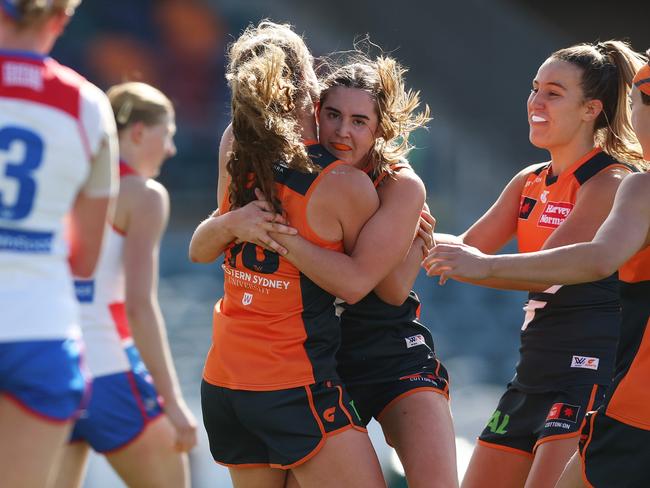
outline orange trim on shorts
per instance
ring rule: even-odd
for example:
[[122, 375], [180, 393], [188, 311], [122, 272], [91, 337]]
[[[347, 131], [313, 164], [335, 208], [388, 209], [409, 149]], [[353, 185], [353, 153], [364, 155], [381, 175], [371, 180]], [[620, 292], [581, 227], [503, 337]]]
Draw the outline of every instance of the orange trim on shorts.
[[487, 442], [481, 439], [477, 439], [477, 444], [490, 448], [500, 450], [508, 453], [526, 457], [530, 458], [534, 458], [533, 454], [529, 452], [511, 447]]
[[251, 468], [257, 468], [262, 467], [266, 468], [270, 467], [269, 464], [261, 463], [239, 464], [234, 464], [224, 463], [219, 461], [213, 460], [216, 464], [229, 468], [244, 468], [242, 469]]
[[339, 405], [351, 424], [354, 425], [354, 422], [351, 415], [343, 403], [343, 391], [341, 386], [339, 385], [335, 385], [335, 387], [339, 392]]
[[[569, 433], [552, 435], [543, 438], [538, 440], [535, 444], [533, 448], [533, 453], [534, 455], [537, 449], [541, 444], [549, 441], [558, 440], [569, 438], [577, 436], [579, 437], [585, 422], [585, 417], [584, 417], [577, 431]], [[599, 386], [598, 384], [594, 384], [586, 408], [585, 415], [590, 412], [595, 402], [595, 396]]]
[[432, 387], [418, 387], [403, 393], [399, 395], [389, 402], [379, 413], [376, 417], [377, 421], [381, 422], [381, 418], [389, 408], [391, 408], [394, 404], [402, 399], [407, 397], [413, 394], [426, 391], [431, 391], [444, 396], [449, 401], [449, 394], [444, 390]]
[[[321, 439], [314, 449], [304, 457], [289, 465], [284, 465], [272, 463], [231, 464], [215, 461], [216, 463], [229, 468], [243, 468], [266, 467], [287, 470], [294, 468], [312, 459], [323, 447], [327, 439], [351, 429], [359, 431], [367, 434], [367, 429], [355, 425], [346, 410], [346, 414], [351, 423], [336, 430], [330, 432], [326, 432], [313, 403], [313, 397], [309, 386], [305, 386], [310, 408], [319, 426], [322, 435]], [[342, 389], [337, 385], [337, 386], [342, 396]]]
[[325, 436], [326, 434], [323, 424], [316, 410], [313, 400], [313, 396], [311, 390], [309, 386], [304, 386], [305, 390], [307, 394], [309, 404], [312, 414], [316, 420], [322, 435]]
[[581, 461], [581, 472], [583, 481], [587, 488], [594, 488], [592, 484], [589, 481], [586, 474], [586, 460], [585, 455], [588, 447], [591, 442], [593, 436], [594, 430], [594, 424], [597, 413], [596, 413], [591, 416], [590, 423], [589, 435], [585, 442], [582, 450], [579, 449], [578, 451]]
[[79, 413], [79, 410], [75, 411], [71, 416], [65, 419], [61, 419], [49, 416], [41, 413], [31, 408], [25, 404], [18, 398], [6, 392], [1, 394], [0, 396], [4, 396], [23, 411], [28, 414], [41, 420], [48, 423], [58, 425], [62, 425], [68, 422], [76, 419]]
[[304, 457], [297, 461], [289, 465], [285, 465], [269, 463], [232, 464], [220, 462], [215, 460], [214, 462], [222, 466], [230, 468], [252, 468], [263, 467], [287, 470], [294, 468], [308, 461], [316, 455], [322, 448], [328, 438], [351, 429], [359, 431], [367, 434], [367, 430], [363, 428], [351, 424], [331, 432], [325, 434], [321, 440], [313, 450]]
[[287, 470], [291, 469], [303, 464], [308, 461], [312, 459], [323, 447], [329, 437], [335, 435], [342, 433], [353, 428], [353, 425], [348, 425], [329, 433], [325, 433], [321, 440], [313, 450], [304, 457], [297, 461], [289, 465], [269, 464], [269, 466], [273, 468], [277, 468]]
[[561, 434], [552, 435], [544, 437], [538, 440], [535, 444], [533, 448], [533, 455], [535, 454], [538, 447], [542, 444], [550, 441], [554, 441], [559, 440], [575, 437], [580, 437], [580, 430], [576, 430], [578, 431]]

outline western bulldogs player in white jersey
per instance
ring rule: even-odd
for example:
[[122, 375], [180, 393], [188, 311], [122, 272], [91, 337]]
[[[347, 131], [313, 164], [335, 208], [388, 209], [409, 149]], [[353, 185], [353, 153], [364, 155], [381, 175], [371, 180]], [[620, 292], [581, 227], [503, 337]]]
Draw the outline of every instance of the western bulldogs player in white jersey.
[[173, 138], [175, 132], [174, 109], [168, 98], [158, 90], [144, 83], [130, 82], [111, 87], [108, 93], [117, 124], [120, 149], [120, 189], [114, 217], [109, 222], [104, 246], [93, 279], [76, 279], [77, 296], [81, 304], [83, 337], [86, 344], [89, 370], [93, 377], [92, 394], [88, 406], [74, 426], [70, 443], [60, 466], [56, 488], [81, 487], [88, 453], [91, 448], [104, 455], [129, 487], [182, 488], [189, 485], [186, 451], [196, 444], [196, 424], [182, 397], [169, 351], [163, 320], [157, 300], [158, 258], [159, 243], [168, 219], [169, 197], [164, 187], [151, 178], [157, 176], [165, 159], [176, 154]]
[[81, 405], [87, 380], [80, 367], [79, 312], [74, 293], [71, 274], [88, 275], [92, 273], [99, 254], [110, 197], [116, 188], [117, 150], [116, 131], [109, 104], [102, 92], [79, 75], [47, 56], [80, 0], [0, 0], [0, 311], [0, 474], [2, 487], [48, 487], [53, 477], [53, 467], [69, 433], [73, 418]]

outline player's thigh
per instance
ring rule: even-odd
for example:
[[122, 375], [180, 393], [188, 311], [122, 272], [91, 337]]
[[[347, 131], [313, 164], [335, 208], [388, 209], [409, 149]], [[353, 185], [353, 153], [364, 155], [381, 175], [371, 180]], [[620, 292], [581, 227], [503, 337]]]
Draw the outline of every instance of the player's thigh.
[[413, 488], [427, 486], [452, 487], [458, 485], [454, 430], [448, 400], [444, 395], [432, 390], [419, 390], [401, 397], [382, 413], [380, 420], [387, 441], [395, 448], [405, 470], [409, 486]]
[[520, 488], [524, 485], [534, 458], [527, 453], [497, 445], [490, 445], [479, 441], [476, 445], [466, 472], [461, 484], [461, 488], [485, 488], [485, 480], [499, 480], [499, 488]]
[[585, 488], [585, 485], [583, 481], [581, 460], [579, 454], [575, 452], [565, 467], [560, 477], [555, 486], [555, 488]]
[[175, 450], [175, 431], [170, 421], [164, 414], [149, 423], [139, 437], [123, 448], [105, 454], [108, 461], [118, 474], [127, 484], [131, 488], [149, 487], [154, 488], [181, 488], [189, 486], [189, 473], [187, 455]]
[[[267, 467], [229, 467], [229, 472], [234, 488], [285, 488], [285, 482], [288, 471], [280, 469]], [[296, 483], [296, 488], [300, 488]]]
[[26, 410], [18, 403], [5, 396], [0, 396], [0, 470], [3, 487], [40, 488], [47, 486], [51, 482], [54, 475], [54, 466], [67, 439], [71, 428], [71, 422], [67, 421], [59, 422], [53, 422], [40, 417]]
[[56, 479], [54, 485], [55, 488], [79, 488], [82, 486], [86, 471], [88, 458], [90, 447], [86, 442], [79, 441], [71, 443], [64, 447], [57, 463], [57, 470]]
[[552, 440], [539, 445], [535, 452], [535, 457], [524, 488], [553, 488], [556, 484], [569, 460], [576, 450], [578, 445], [578, 436]]
[[319, 451], [309, 460], [292, 469], [301, 488], [336, 488], [344, 486], [359, 488], [377, 488], [386, 486], [383, 477], [378, 459], [367, 434], [354, 429], [350, 429], [328, 436]]

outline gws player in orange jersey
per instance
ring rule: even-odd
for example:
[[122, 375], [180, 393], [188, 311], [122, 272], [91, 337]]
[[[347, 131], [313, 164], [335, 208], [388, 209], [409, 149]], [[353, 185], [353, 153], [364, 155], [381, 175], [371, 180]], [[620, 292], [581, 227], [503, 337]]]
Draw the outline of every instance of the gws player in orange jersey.
[[[376, 454], [336, 371], [335, 355], [340, 343], [339, 322], [335, 314], [334, 297], [314, 283], [285, 258], [248, 242], [231, 243], [232, 237], [213, 240], [215, 217], [198, 225], [189, 252], [194, 261], [212, 261], [227, 246], [224, 266], [224, 296], [215, 306], [212, 345], [206, 361], [202, 386], [203, 416], [214, 460], [228, 467], [235, 487], [284, 487], [287, 469], [291, 468], [302, 487], [385, 487]], [[230, 48], [227, 77], [232, 91], [232, 128], [224, 138], [234, 137], [232, 143], [222, 144], [222, 174], [227, 173], [231, 181], [220, 179], [220, 216], [227, 218], [230, 209], [242, 208], [255, 199], [254, 188], [259, 188], [278, 214], [285, 212], [292, 224], [314, 244], [339, 252], [351, 249], [362, 226], [378, 207], [378, 199], [371, 180], [361, 171], [343, 164], [317, 143], [313, 101], [317, 100], [318, 88], [310, 54], [302, 39], [287, 26], [265, 21], [256, 27], [249, 27]], [[217, 255], [211, 255], [211, 247], [222, 245]]]
[[381, 203], [380, 209], [365, 226], [350, 256], [328, 252], [297, 238], [285, 240], [282, 236], [269, 236], [266, 231], [279, 227], [286, 231], [274, 218], [271, 207], [259, 201], [234, 212], [228, 226], [233, 236], [252, 239], [269, 248], [280, 250], [308, 276], [333, 294], [347, 299], [341, 317], [342, 345], [337, 356], [339, 370], [365, 426], [373, 416], [380, 421], [387, 439], [396, 449], [404, 465], [410, 486], [457, 486], [454, 435], [448, 401], [448, 381], [445, 369], [436, 358], [430, 333], [419, 321], [419, 299], [410, 289], [418, 273], [424, 245], [426, 253], [431, 241], [432, 226], [424, 220], [425, 229], [415, 233], [424, 200], [424, 186], [404, 158], [410, 149], [408, 140], [411, 132], [424, 125], [428, 119], [428, 109], [418, 114], [419, 96], [405, 89], [403, 76], [405, 71], [394, 59], [381, 57], [372, 61], [361, 55], [354, 55], [348, 64], [335, 70], [323, 81], [318, 113], [320, 142], [323, 146], [342, 160], [370, 173], [376, 184]]
[[176, 153], [173, 137], [176, 131], [174, 109], [169, 99], [157, 89], [144, 83], [130, 82], [114, 86], [108, 92], [118, 128], [120, 151], [120, 188], [114, 217], [107, 224], [107, 236], [96, 271], [91, 279], [78, 279], [75, 283], [82, 314], [82, 328], [87, 355], [87, 364], [93, 377], [92, 393], [89, 404], [75, 425], [62, 462], [56, 486], [64, 488], [81, 486], [90, 447], [102, 453], [128, 486], [184, 487], [190, 485], [186, 453], [196, 442], [196, 424], [183, 399], [170, 354], [163, 320], [157, 300], [158, 260], [159, 245], [169, 215], [169, 196], [164, 187], [154, 180], [165, 160]]
[[[494, 253], [513, 237], [517, 237], [520, 252], [530, 252], [591, 240], [610, 211], [615, 193], [621, 181], [632, 171], [619, 161], [640, 162], [641, 156], [630, 122], [627, 98], [634, 74], [642, 63], [642, 58], [622, 42], [609, 41], [604, 43], [579, 45], [556, 51], [538, 69], [528, 101], [529, 135], [532, 144], [550, 151], [551, 161], [527, 167], [512, 179], [492, 208], [467, 231], [455, 239], [443, 235], [439, 239], [474, 246], [486, 253]], [[514, 377], [487, 426], [480, 436], [463, 483], [464, 487], [484, 486], [485, 479], [498, 479], [502, 487], [553, 487], [577, 445], [580, 426], [586, 412], [598, 407], [611, 380], [620, 325], [620, 306], [618, 298], [618, 277], [613, 273], [602, 279], [582, 284], [549, 286], [545, 280], [516, 280], [486, 279], [472, 282], [486, 286], [530, 290], [521, 336], [520, 358]]]
[[116, 191], [117, 141], [110, 105], [102, 91], [71, 70], [47, 56], [78, 6], [79, 0], [1, 0], [0, 5], [0, 308], [2, 316], [0, 320], [0, 473], [3, 487], [48, 487], [52, 480], [54, 467], [84, 395], [86, 379], [80, 368], [80, 344], [79, 312], [72, 283], [72, 273], [86, 276], [92, 273], [99, 255], [110, 196]]
[[[650, 482], [647, 461], [650, 457], [650, 395], [647, 384], [650, 373], [650, 198], [650, 175], [648, 171], [628, 177], [620, 186], [611, 212], [591, 242], [568, 245], [550, 250], [514, 255], [488, 256], [474, 248], [443, 245], [437, 247], [427, 260], [431, 271], [457, 277], [476, 279], [497, 278], [511, 280], [527, 280], [532, 278], [549, 283], [579, 283], [601, 279], [619, 270], [623, 319], [616, 358], [613, 383], [607, 391], [605, 401], [596, 411], [589, 414], [583, 427], [579, 452], [574, 455], [556, 486], [560, 488], [629, 486], [634, 487], [648, 486]], [[631, 122], [642, 146], [645, 159], [650, 162], [650, 65], [645, 64], [636, 74], [631, 95]]]

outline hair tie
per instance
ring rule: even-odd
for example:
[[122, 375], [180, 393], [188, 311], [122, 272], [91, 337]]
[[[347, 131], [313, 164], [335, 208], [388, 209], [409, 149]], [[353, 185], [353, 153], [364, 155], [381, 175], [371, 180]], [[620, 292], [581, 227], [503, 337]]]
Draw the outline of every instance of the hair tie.
[[132, 99], [127, 99], [122, 105], [119, 109], [116, 115], [116, 119], [119, 124], [123, 125], [123, 126], [127, 124], [131, 115], [134, 104]]
[[650, 96], [650, 64], [645, 64], [636, 74], [633, 80], [633, 85], [643, 93]]
[[18, 0], [0, 0], [0, 4], [7, 15], [9, 15], [12, 19], [16, 21], [20, 21], [22, 16], [20, 13], [16, 4]]

